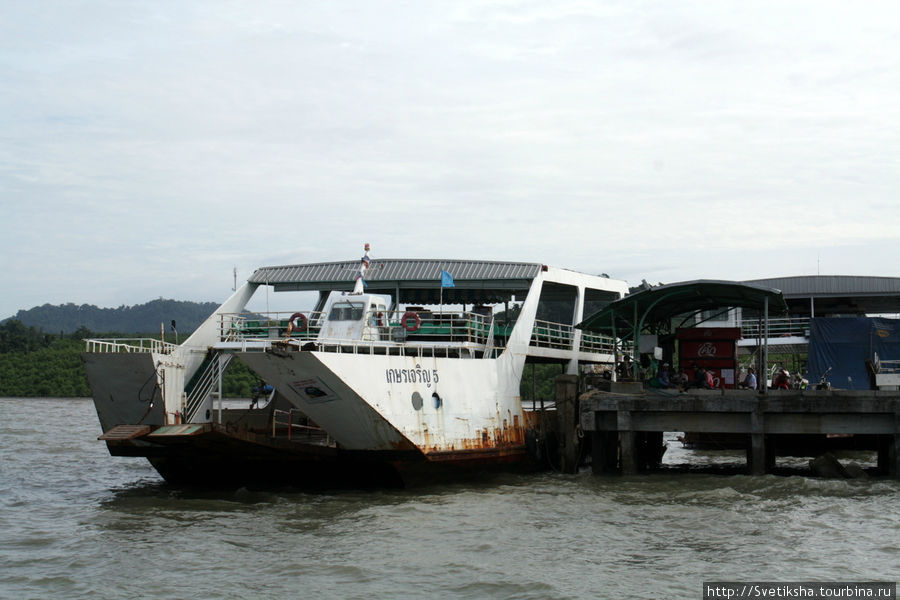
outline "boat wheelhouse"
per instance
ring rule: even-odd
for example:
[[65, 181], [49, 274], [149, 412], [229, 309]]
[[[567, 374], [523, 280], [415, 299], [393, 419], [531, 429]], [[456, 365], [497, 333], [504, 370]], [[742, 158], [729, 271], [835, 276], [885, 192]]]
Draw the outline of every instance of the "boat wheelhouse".
[[[533, 263], [423, 259], [370, 259], [367, 253], [362, 260], [260, 268], [180, 346], [153, 341], [88, 340], [84, 360], [105, 439], [113, 455], [145, 456], [167, 480], [180, 483], [224, 484], [263, 481], [359, 485], [407, 481], [409, 473], [444, 471], [456, 473], [482, 467], [534, 464], [527, 448], [542, 437], [539, 410], [523, 404], [519, 389], [526, 362], [556, 362], [574, 374], [580, 365], [614, 363], [614, 339], [577, 330], [574, 324], [627, 293], [626, 282]], [[261, 397], [237, 409], [222, 397], [222, 376], [234, 358], [259, 375]], [[244, 311], [255, 291], [266, 287], [278, 294], [318, 292], [313, 309], [264, 313]]]

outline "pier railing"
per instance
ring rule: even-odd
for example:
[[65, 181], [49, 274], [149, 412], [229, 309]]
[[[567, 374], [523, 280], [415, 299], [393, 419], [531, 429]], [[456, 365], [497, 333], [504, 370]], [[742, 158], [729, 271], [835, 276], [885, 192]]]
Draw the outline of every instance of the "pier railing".
[[[770, 318], [768, 324], [768, 337], [809, 337], [809, 318], [782, 317], [784, 318]], [[741, 328], [742, 336], [746, 339], [758, 338], [764, 331], [760, 326], [759, 319], [746, 319], [741, 321]]]
[[900, 360], [880, 360], [880, 368], [878, 372], [888, 374], [900, 374]]

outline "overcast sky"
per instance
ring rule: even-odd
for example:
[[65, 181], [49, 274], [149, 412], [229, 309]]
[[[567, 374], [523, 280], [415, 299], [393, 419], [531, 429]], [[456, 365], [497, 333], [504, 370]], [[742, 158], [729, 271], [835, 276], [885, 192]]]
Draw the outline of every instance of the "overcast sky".
[[220, 302], [230, 293], [234, 266], [243, 280], [259, 265], [357, 259], [368, 241], [376, 258], [461, 258], [533, 261], [652, 284], [699, 278], [737, 279], [810, 274], [900, 275], [900, 4], [889, 2], [688, 1], [313, 2], [0, 1], [0, 319], [49, 301], [116, 307], [160, 298]]

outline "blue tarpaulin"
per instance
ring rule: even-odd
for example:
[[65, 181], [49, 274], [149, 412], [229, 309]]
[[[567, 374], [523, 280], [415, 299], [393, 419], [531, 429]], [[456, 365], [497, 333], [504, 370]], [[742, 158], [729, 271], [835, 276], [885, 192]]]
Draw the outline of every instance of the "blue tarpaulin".
[[844, 389], [871, 389], [870, 378], [866, 366], [866, 360], [874, 361], [876, 355], [881, 360], [900, 360], [900, 320], [870, 317], [848, 318], [811, 318], [810, 323], [808, 362], [808, 378], [811, 385], [815, 385], [830, 366], [828, 379], [833, 387]]

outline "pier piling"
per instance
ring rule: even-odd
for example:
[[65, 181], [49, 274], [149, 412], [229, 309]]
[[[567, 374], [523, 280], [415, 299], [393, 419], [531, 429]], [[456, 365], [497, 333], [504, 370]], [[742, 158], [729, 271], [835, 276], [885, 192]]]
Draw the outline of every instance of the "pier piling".
[[[649, 390], [627, 393], [592, 391], [580, 397], [581, 422], [584, 431], [593, 437], [592, 461], [594, 473], [618, 472], [632, 474], [658, 465], [662, 431], [741, 434], [747, 435], [747, 465], [749, 474], [759, 475], [773, 471], [780, 446], [791, 442], [791, 454], [798, 452], [797, 440], [820, 439], [828, 443], [830, 435], [858, 437], [858, 448], [878, 451], [878, 471], [894, 477], [900, 476], [900, 391], [793, 390], [771, 391], [764, 396], [748, 390], [693, 390], [689, 393], [662, 395]], [[820, 447], [809, 446], [810, 456], [816, 455]]]
[[559, 375], [556, 379], [556, 402], [557, 416], [559, 420], [559, 440], [560, 470], [564, 473], [576, 473], [578, 468], [579, 453], [580, 449], [576, 431], [578, 420], [577, 404], [578, 400], [578, 377], [574, 375]]

